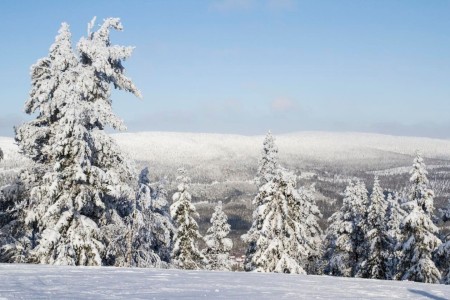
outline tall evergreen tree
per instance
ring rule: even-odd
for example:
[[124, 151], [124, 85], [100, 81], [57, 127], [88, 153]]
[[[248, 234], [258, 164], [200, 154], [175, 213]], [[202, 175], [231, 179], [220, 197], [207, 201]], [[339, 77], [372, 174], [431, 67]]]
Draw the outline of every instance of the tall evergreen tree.
[[315, 201], [314, 197], [315, 187], [313, 185], [309, 187], [302, 187], [298, 189], [299, 199], [299, 207], [295, 207], [291, 213], [297, 213], [296, 219], [304, 227], [303, 238], [303, 242], [308, 251], [308, 255], [306, 265], [303, 267], [308, 274], [320, 274], [320, 265], [323, 254], [322, 251], [322, 237], [323, 233], [321, 228], [319, 225], [319, 220], [323, 217]]
[[35, 162], [37, 174], [28, 179], [31, 183], [25, 218], [27, 224], [34, 229], [38, 241], [32, 252], [32, 261], [43, 263], [73, 265], [124, 265], [126, 260], [125, 254], [126, 242], [120, 238], [127, 229], [123, 218], [130, 212], [132, 193], [129, 183], [133, 176], [133, 169], [114, 141], [103, 130], [109, 126], [115, 129], [125, 129], [122, 122], [112, 111], [111, 86], [128, 91], [140, 96], [139, 92], [130, 80], [125, 76], [122, 61], [131, 55], [133, 48], [111, 45], [109, 38], [110, 29], [123, 30], [119, 19], [111, 18], [105, 20], [97, 31], [90, 32], [88, 37], [80, 40], [77, 48], [79, 57], [75, 55], [71, 47], [70, 33], [67, 25], [63, 24], [48, 57], [40, 60], [32, 68], [32, 89], [26, 105], [26, 113], [37, 113], [37, 118], [17, 128], [16, 139], [22, 152]]
[[339, 211], [332, 215], [329, 220], [330, 224], [329, 228], [327, 229], [324, 255], [324, 259], [327, 263], [324, 269], [325, 274], [337, 276], [349, 277], [353, 277], [357, 274], [359, 266], [365, 255], [363, 246], [364, 238], [364, 228], [363, 223], [366, 212], [365, 207], [367, 203], [367, 191], [363, 183], [358, 181], [354, 184], [350, 182], [344, 193], [343, 205]]
[[[275, 140], [270, 131], [269, 131], [266, 136], [263, 143], [262, 155], [259, 161], [259, 164], [255, 181], [257, 184], [259, 192], [263, 186], [273, 178], [279, 165], [278, 162], [278, 149], [275, 144]], [[262, 198], [256, 197], [253, 201], [254, 208], [253, 219], [254, 226], [251, 227], [247, 234], [243, 235], [242, 238], [248, 245], [245, 256], [244, 269], [248, 271], [252, 271], [253, 267], [251, 261], [257, 247], [255, 243], [259, 234], [258, 229], [260, 225], [255, 224], [262, 224], [261, 215], [257, 213], [263, 203]]]
[[167, 268], [170, 262], [170, 253], [175, 229], [167, 212], [167, 200], [163, 199], [162, 190], [157, 193], [152, 190], [148, 176], [148, 168], [144, 168], [139, 177], [139, 189], [137, 193], [132, 215], [130, 216], [129, 255], [129, 261], [132, 266], [143, 267], [152, 267]]
[[231, 270], [231, 263], [229, 257], [229, 253], [233, 246], [231, 239], [227, 237], [230, 231], [230, 226], [227, 221], [227, 217], [222, 208], [222, 202], [219, 202], [215, 209], [210, 221], [212, 225], [207, 231], [207, 235], [203, 238], [206, 244], [206, 249], [203, 251], [208, 261], [206, 268], [210, 270], [228, 271]]
[[275, 140], [271, 132], [269, 131], [266, 136], [264, 140], [263, 145], [262, 155], [260, 159], [257, 173], [256, 180], [258, 187], [261, 187], [268, 182], [275, 176], [278, 165], [279, 167], [278, 160], [278, 149], [275, 143]]
[[386, 275], [386, 279], [391, 280], [398, 279], [398, 265], [402, 255], [402, 252], [398, 246], [397, 246], [403, 239], [401, 232], [400, 227], [402, 221], [406, 215], [406, 211], [404, 211], [400, 205], [398, 196], [394, 193], [389, 193], [387, 199], [387, 205], [385, 217], [386, 230], [388, 241], [387, 249], [388, 253], [387, 262], [388, 270], [388, 274]]
[[252, 251], [247, 251], [252, 254], [246, 257], [246, 269], [261, 272], [296, 273], [305, 274], [304, 267], [308, 258], [308, 249], [304, 242], [306, 230], [304, 224], [300, 223], [298, 217], [302, 212], [295, 209], [301, 207], [301, 200], [296, 188], [296, 178], [293, 174], [282, 169], [279, 169], [274, 177], [262, 187], [253, 202], [257, 204], [261, 203], [254, 212], [253, 217], [253, 223], [249, 233], [243, 236], [243, 240], [247, 242]]
[[153, 215], [153, 221], [151, 224], [151, 230], [153, 238], [152, 245], [153, 251], [158, 254], [158, 255], [165, 264], [164, 266], [168, 266], [171, 259], [171, 254], [173, 247], [173, 242], [176, 231], [169, 209], [169, 204], [167, 200], [168, 193], [165, 187], [165, 179], [163, 179], [157, 183], [157, 184], [152, 195], [150, 209]]
[[32, 230], [29, 230], [24, 224], [24, 205], [27, 203], [21, 199], [26, 199], [27, 193], [24, 183], [19, 176], [11, 183], [5, 186], [0, 189], [0, 261], [5, 262], [24, 263], [28, 262], [30, 249], [32, 249], [35, 243], [35, 239], [32, 235]]
[[189, 269], [191, 270], [200, 269], [205, 262], [205, 258], [198, 248], [197, 241], [201, 236], [198, 230], [198, 225], [194, 218], [194, 217], [198, 217], [195, 207], [191, 202], [191, 196], [188, 190], [189, 188], [190, 179], [187, 175], [185, 169], [181, 168], [178, 171], [178, 175], [177, 179], [179, 183], [177, 188], [178, 190], [173, 196], [173, 203], [170, 208], [171, 215], [174, 221], [177, 229], [174, 239], [174, 244], [171, 257], [172, 257], [172, 263], [180, 269]]
[[401, 246], [402, 256], [399, 270], [402, 280], [407, 280], [430, 283], [436, 283], [440, 281], [441, 275], [435, 264], [431, 259], [434, 251], [438, 248], [441, 242], [437, 236], [438, 228], [432, 223], [432, 216], [434, 208], [433, 200], [434, 194], [429, 187], [426, 168], [419, 152], [415, 157], [410, 180], [411, 185], [409, 197], [409, 213], [404, 219], [401, 224], [401, 230], [404, 237]]
[[365, 278], [380, 279], [386, 279], [389, 273], [388, 260], [388, 248], [389, 242], [385, 222], [385, 215], [387, 204], [382, 189], [381, 189], [378, 177], [375, 177], [373, 188], [370, 198], [370, 203], [367, 215], [365, 233], [365, 240], [366, 258], [361, 264], [357, 276]]
[[367, 260], [366, 235], [368, 231], [368, 226], [367, 222], [368, 218], [368, 210], [370, 203], [367, 190], [365, 185], [363, 181], [358, 180], [355, 185], [355, 200], [353, 206], [353, 213], [355, 225], [355, 229], [352, 235], [355, 242], [356, 248], [356, 264], [353, 270], [353, 276], [356, 276], [359, 272], [362, 263]]
[[353, 269], [357, 262], [356, 259], [356, 247], [355, 242], [352, 237], [356, 225], [352, 211], [353, 204], [355, 201], [355, 186], [351, 181], [344, 193], [344, 197], [342, 206], [340, 210], [332, 215], [328, 220], [330, 224], [326, 232], [326, 248], [324, 252], [324, 259], [327, 263], [323, 272], [328, 275], [348, 277], [353, 276]]
[[441, 283], [449, 285], [450, 283], [450, 235], [447, 235], [445, 242], [441, 244], [438, 248], [435, 256], [435, 260], [437, 267], [441, 270], [442, 274]]

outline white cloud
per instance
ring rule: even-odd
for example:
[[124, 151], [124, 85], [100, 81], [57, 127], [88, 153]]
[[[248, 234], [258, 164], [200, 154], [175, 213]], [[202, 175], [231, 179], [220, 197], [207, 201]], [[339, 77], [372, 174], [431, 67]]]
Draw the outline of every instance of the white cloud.
[[295, 102], [292, 100], [288, 98], [282, 97], [278, 97], [271, 102], [271, 109], [276, 112], [286, 112], [298, 108], [295, 106], [297, 106]]

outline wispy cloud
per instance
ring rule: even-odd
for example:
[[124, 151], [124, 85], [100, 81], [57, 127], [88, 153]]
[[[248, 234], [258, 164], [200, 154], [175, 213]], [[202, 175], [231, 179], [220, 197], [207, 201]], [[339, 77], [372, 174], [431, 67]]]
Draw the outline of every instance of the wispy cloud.
[[297, 106], [296, 102], [289, 98], [283, 97], [277, 97], [279, 98], [275, 98], [270, 104], [272, 111], [277, 112], [287, 112], [297, 108]]
[[241, 10], [248, 10], [252, 8], [256, 5], [256, 1], [254, 0], [216, 0], [211, 3], [210, 8], [214, 10], [223, 12]]

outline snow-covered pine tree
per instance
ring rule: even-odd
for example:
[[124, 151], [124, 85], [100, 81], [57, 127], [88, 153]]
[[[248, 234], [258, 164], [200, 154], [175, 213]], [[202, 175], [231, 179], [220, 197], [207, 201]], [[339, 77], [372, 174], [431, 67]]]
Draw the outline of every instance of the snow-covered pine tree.
[[367, 258], [368, 254], [366, 244], [366, 235], [368, 231], [368, 227], [367, 223], [368, 217], [368, 210], [370, 202], [368, 196], [368, 192], [365, 185], [363, 181], [357, 179], [355, 186], [355, 194], [356, 198], [353, 207], [353, 212], [355, 223], [355, 229], [353, 233], [353, 239], [355, 240], [356, 250], [356, 259], [357, 263], [355, 267], [353, 272], [353, 276], [356, 276], [358, 273], [361, 265]]
[[389, 193], [387, 199], [387, 207], [385, 217], [386, 230], [388, 239], [388, 255], [387, 259], [388, 273], [385, 279], [392, 280], [398, 279], [398, 264], [402, 255], [402, 252], [397, 246], [403, 239], [401, 234], [400, 225], [403, 219], [406, 215], [406, 211], [401, 208], [397, 194]]
[[152, 227], [151, 231], [153, 235], [152, 249], [160, 258], [163, 263], [163, 267], [168, 266], [171, 260], [171, 254], [173, 247], [173, 243], [176, 230], [174, 226], [173, 221], [170, 215], [169, 206], [167, 199], [168, 194], [165, 187], [166, 179], [164, 178], [158, 182], [154, 190], [150, 207], [153, 214], [154, 221], [151, 225]]
[[252, 250], [251, 255], [246, 257], [246, 269], [261, 272], [293, 273], [302, 274], [306, 273], [304, 269], [309, 255], [307, 247], [304, 242], [306, 230], [304, 224], [300, 223], [298, 218], [302, 212], [295, 209], [301, 207], [301, 200], [296, 188], [296, 178], [294, 174], [283, 169], [279, 168], [272, 179], [260, 188], [259, 192], [253, 202], [256, 207], [253, 216], [253, 223], [249, 233], [242, 236], [243, 240], [249, 244], [249, 248]]
[[[278, 149], [271, 131], [269, 131], [266, 136], [263, 143], [262, 155], [259, 161], [259, 164], [255, 181], [259, 189], [273, 178], [279, 166], [278, 161]], [[246, 271], [250, 271], [254, 268], [251, 262], [256, 249], [256, 245], [255, 243], [259, 234], [257, 229], [259, 225], [256, 225], [251, 227], [247, 233], [241, 237], [248, 245], [245, 257], [244, 268]], [[253, 201], [254, 208], [253, 219], [254, 224], [261, 224], [263, 220], [257, 219], [261, 216], [256, 213], [262, 204], [262, 199], [256, 197]]]
[[357, 276], [359, 277], [377, 279], [386, 279], [389, 273], [388, 260], [388, 248], [389, 242], [385, 222], [385, 214], [387, 205], [378, 177], [375, 177], [373, 188], [370, 198], [370, 204], [368, 208], [367, 217], [365, 224], [365, 248], [367, 252], [365, 260], [361, 264]]
[[278, 149], [275, 143], [275, 140], [270, 130], [266, 136], [264, 140], [263, 145], [262, 156], [259, 161], [259, 166], [257, 172], [256, 181], [259, 187], [261, 187], [272, 179], [273, 176], [275, 176], [278, 166]]
[[89, 37], [81, 39], [78, 45], [79, 58], [72, 52], [70, 33], [67, 25], [63, 24], [48, 57], [40, 60], [32, 68], [32, 89], [26, 105], [26, 113], [37, 113], [37, 118], [17, 128], [16, 139], [22, 152], [36, 163], [41, 173], [33, 177], [29, 201], [26, 211], [26, 222], [37, 229], [38, 243], [33, 250], [32, 260], [41, 263], [74, 265], [124, 265], [126, 260], [126, 242], [123, 237], [127, 229], [123, 219], [130, 211], [130, 199], [134, 196], [129, 185], [133, 176], [133, 169], [116, 144], [103, 130], [108, 126], [117, 129], [124, 129], [122, 122], [112, 111], [111, 86], [128, 91], [140, 96], [139, 92], [130, 80], [125, 76], [122, 61], [131, 55], [132, 48], [112, 45], [109, 40], [110, 29], [122, 30], [119, 19], [111, 18], [105, 20], [97, 31], [89, 32]]
[[300, 200], [298, 208], [295, 208], [293, 212], [298, 212], [297, 220], [304, 226], [304, 235], [303, 233], [304, 244], [308, 250], [308, 256], [306, 264], [304, 268], [307, 274], [319, 274], [321, 271], [321, 260], [323, 255], [322, 250], [322, 238], [323, 232], [319, 225], [319, 220], [323, 217], [314, 199], [315, 185], [311, 185], [310, 187], [302, 187], [298, 189], [299, 198]]
[[[25, 199], [27, 195], [26, 186], [19, 176], [11, 183], [6, 186], [3, 186], [0, 190], [0, 262], [19, 263], [24, 263], [28, 262], [29, 256], [29, 251], [34, 247], [36, 240], [35, 236], [33, 236], [33, 231], [25, 226], [24, 221], [24, 206], [26, 203]], [[22, 175], [26, 173], [25, 170]]]
[[445, 237], [445, 242], [440, 245], [437, 250], [435, 256], [435, 261], [437, 266], [441, 271], [442, 275], [441, 280], [442, 283], [448, 285], [450, 284], [450, 235], [447, 235], [446, 239]]
[[133, 211], [130, 217], [130, 229], [128, 239], [128, 253], [129, 257], [128, 259], [130, 266], [143, 267], [161, 267], [161, 260], [158, 254], [153, 251], [153, 239], [152, 225], [155, 219], [150, 208], [152, 200], [152, 191], [149, 185], [150, 183], [148, 177], [148, 168], [143, 168], [139, 177], [139, 187], [133, 207]]
[[139, 178], [139, 187], [131, 216], [129, 217], [130, 231], [128, 238], [128, 253], [130, 265], [138, 267], [150, 267], [165, 268], [169, 267], [170, 259], [170, 253], [172, 249], [172, 243], [175, 231], [173, 224], [168, 211], [168, 203], [166, 199], [167, 194], [161, 182], [155, 190], [152, 189], [148, 175], [149, 173], [148, 168], [144, 168], [141, 172]]
[[173, 250], [171, 256], [172, 260], [172, 264], [181, 269], [187, 269], [192, 270], [199, 269], [204, 265], [206, 261], [203, 255], [197, 245], [197, 240], [202, 237], [199, 232], [197, 223], [193, 217], [198, 217], [195, 207], [191, 202], [191, 196], [188, 190], [190, 181], [184, 168], [179, 168], [177, 180], [179, 183], [177, 188], [178, 190], [173, 196], [173, 203], [170, 208], [171, 217], [174, 221], [177, 228], [174, 240]]
[[205, 268], [209, 270], [227, 271], [231, 271], [231, 263], [229, 257], [229, 253], [233, 246], [232, 240], [227, 237], [230, 231], [230, 226], [227, 221], [227, 217], [222, 208], [222, 202], [219, 202], [215, 209], [210, 221], [212, 225], [207, 231], [207, 235], [204, 236], [206, 247], [203, 252], [208, 262]]
[[356, 259], [356, 247], [355, 242], [352, 238], [352, 234], [355, 229], [355, 223], [352, 208], [354, 201], [355, 186], [351, 181], [346, 188], [344, 194], [343, 204], [340, 210], [332, 215], [328, 220], [329, 224], [330, 224], [326, 231], [324, 258], [326, 265], [323, 272], [327, 275], [349, 277], [353, 276], [353, 269], [357, 262]]
[[441, 275], [432, 259], [433, 252], [438, 248], [441, 242], [437, 236], [438, 230], [437, 226], [433, 224], [432, 217], [434, 206], [433, 201], [434, 193], [429, 187], [426, 168], [420, 153], [418, 152], [414, 160], [410, 181], [411, 185], [409, 197], [410, 201], [408, 204], [410, 207], [408, 214], [401, 223], [401, 230], [404, 237], [401, 246], [403, 254], [401, 259], [399, 272], [402, 280], [408, 280], [429, 283], [437, 283], [441, 280]]
[[3, 160], [4, 155], [2, 150], [0, 147], [0, 161]]
[[324, 270], [325, 274], [330, 275], [348, 277], [354, 277], [357, 273], [360, 264], [365, 254], [363, 253], [364, 249], [363, 245], [364, 239], [364, 225], [365, 207], [367, 204], [367, 191], [363, 182], [357, 181], [355, 184], [350, 182], [344, 193], [343, 205], [339, 211], [332, 215], [329, 219], [330, 225], [326, 232], [324, 259], [326, 263]]

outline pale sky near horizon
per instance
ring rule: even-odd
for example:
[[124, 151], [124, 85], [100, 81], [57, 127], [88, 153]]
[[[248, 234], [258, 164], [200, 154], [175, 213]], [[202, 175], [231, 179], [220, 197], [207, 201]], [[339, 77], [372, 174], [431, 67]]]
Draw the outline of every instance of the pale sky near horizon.
[[0, 72], [0, 136], [13, 136], [12, 127], [27, 120], [23, 107], [30, 88], [29, 68], [38, 59], [46, 55], [62, 22], [70, 23], [74, 45], [86, 32], [87, 23], [96, 15], [99, 21], [109, 16], [121, 18], [125, 31], [112, 34], [112, 43], [136, 46], [134, 55], [124, 63], [128, 73], [145, 96], [141, 101], [123, 92], [113, 93], [113, 110], [124, 119], [130, 131], [181, 131], [250, 134], [262, 134], [270, 129], [275, 133], [316, 130], [327, 131], [358, 131], [405, 135], [450, 138], [450, 1], [369, 0], [365, 1], [302, 0], [206, 0], [202, 1], [164, 0], [142, 1], [132, 0], [24, 1], [2, 0], [0, 4], [1, 67]]

